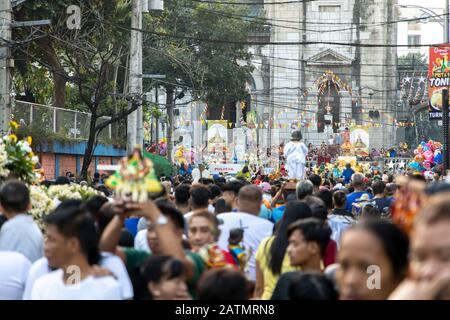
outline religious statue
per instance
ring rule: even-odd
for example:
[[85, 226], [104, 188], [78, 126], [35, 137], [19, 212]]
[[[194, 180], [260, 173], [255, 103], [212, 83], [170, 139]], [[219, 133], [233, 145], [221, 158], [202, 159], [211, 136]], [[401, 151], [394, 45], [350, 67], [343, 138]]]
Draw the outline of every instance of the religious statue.
[[369, 155], [369, 153], [367, 151], [367, 145], [362, 141], [361, 136], [362, 135], [358, 135], [358, 138], [354, 145], [355, 149], [355, 155], [362, 157], [368, 157]]
[[290, 179], [304, 179], [306, 172], [306, 157], [308, 152], [308, 148], [306, 146], [302, 141], [302, 135], [300, 130], [294, 130], [291, 135], [291, 140], [284, 148], [284, 155], [286, 160], [288, 175]]
[[341, 154], [344, 156], [353, 156], [354, 154], [354, 150], [353, 146], [350, 141], [350, 133], [348, 128], [345, 128], [345, 130], [343, 134], [343, 138], [344, 142], [341, 146]]

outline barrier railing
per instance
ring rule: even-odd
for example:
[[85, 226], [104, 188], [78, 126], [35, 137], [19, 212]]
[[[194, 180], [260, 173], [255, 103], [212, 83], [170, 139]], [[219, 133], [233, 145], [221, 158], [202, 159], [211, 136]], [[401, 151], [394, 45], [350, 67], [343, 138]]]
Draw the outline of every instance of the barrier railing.
[[[83, 140], [87, 140], [89, 136], [90, 113], [44, 105], [20, 101], [15, 101], [12, 110], [12, 119], [22, 126], [36, 126], [48, 132], [58, 133], [70, 138]], [[120, 124], [116, 123], [108, 126], [99, 133], [98, 140], [117, 138], [120, 130], [116, 130]], [[110, 120], [110, 117], [103, 117], [98, 120], [98, 124]]]

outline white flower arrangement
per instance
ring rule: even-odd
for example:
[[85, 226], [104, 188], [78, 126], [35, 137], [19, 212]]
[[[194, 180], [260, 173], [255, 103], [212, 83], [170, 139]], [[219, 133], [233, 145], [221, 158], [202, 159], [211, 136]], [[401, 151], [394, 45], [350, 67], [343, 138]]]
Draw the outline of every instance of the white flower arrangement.
[[30, 185], [32, 186], [28, 186], [30, 191], [30, 195], [31, 205], [32, 209], [29, 212], [40, 228], [43, 230], [44, 228], [43, 218], [47, 215], [51, 213], [57, 206], [57, 202], [48, 196], [47, 191], [44, 187], [40, 186]]
[[49, 196], [53, 199], [57, 199], [60, 201], [71, 199], [80, 199], [85, 200], [91, 197], [96, 195], [100, 195], [100, 192], [92, 188], [87, 186], [82, 186], [74, 184], [70, 185], [58, 185], [50, 186], [47, 192]]
[[5, 144], [0, 142], [0, 177], [7, 177], [10, 173], [10, 172], [6, 167], [6, 166], [8, 163], [8, 156], [7, 152], [5, 148]]

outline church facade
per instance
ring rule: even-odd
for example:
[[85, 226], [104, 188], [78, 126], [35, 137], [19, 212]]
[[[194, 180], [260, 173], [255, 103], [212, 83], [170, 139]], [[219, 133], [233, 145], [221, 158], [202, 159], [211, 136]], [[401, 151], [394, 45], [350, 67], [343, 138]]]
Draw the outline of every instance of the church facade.
[[255, 69], [251, 86], [251, 108], [256, 111], [262, 125], [258, 129], [258, 144], [261, 150], [275, 150], [280, 143], [289, 141], [291, 131], [296, 128], [301, 128], [305, 142], [319, 145], [323, 142], [327, 143], [347, 127], [361, 125], [366, 127], [370, 136], [370, 148], [390, 147], [396, 143], [395, 123], [397, 108], [397, 91], [398, 81], [396, 61], [396, 0], [326, 0], [308, 1], [292, 3], [281, 0], [280, 4], [275, 5], [268, 3], [264, 7], [266, 16], [270, 23], [270, 43], [264, 46], [253, 47]]

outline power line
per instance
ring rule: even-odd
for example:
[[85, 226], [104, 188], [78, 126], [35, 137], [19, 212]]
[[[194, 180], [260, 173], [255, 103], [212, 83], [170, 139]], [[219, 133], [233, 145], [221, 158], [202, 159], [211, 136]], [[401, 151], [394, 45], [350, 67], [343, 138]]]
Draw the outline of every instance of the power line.
[[322, 41], [299, 41], [295, 42], [289, 41], [284, 42], [258, 41], [231, 41], [227, 40], [215, 39], [199, 38], [190, 36], [182, 35], [169, 34], [160, 32], [157, 32], [136, 28], [120, 26], [116, 27], [129, 31], [136, 31], [168, 38], [177, 39], [190, 40], [204, 42], [225, 44], [248, 45], [260, 45], [264, 46], [267, 45], [282, 46], [315, 45], [327, 45], [342, 46], [355, 47], [378, 48], [400, 48], [405, 47], [409, 48], [414, 47], [422, 47], [439, 46], [442, 44], [426, 44], [404, 45], [382, 44], [357, 43]]
[[[267, 21], [284, 22], [295, 24], [304, 23], [308, 24], [327, 25], [351, 25], [356, 23], [350, 21], [349, 23], [343, 22], [329, 22], [323, 21], [325, 22], [319, 21], [317, 22], [311, 21], [287, 20], [283, 19], [275, 19], [263, 17], [259, 17], [250, 15], [243, 15], [230, 13], [223, 11], [214, 10], [203, 8], [201, 10], [209, 11], [215, 13], [225, 14], [236, 17], [240, 17], [248, 19]], [[418, 21], [425, 20], [429, 19], [429, 17], [417, 17], [415, 18], [411, 18], [399, 20], [385, 21], [381, 21], [369, 23], [362, 23], [356, 24], [362, 28], [367, 27], [375, 25], [381, 25], [398, 23]], [[443, 13], [435, 16], [436, 17], [444, 17], [450, 14]], [[196, 8], [184, 5], [184, 7], [194, 9]], [[195, 2], [195, 0], [190, 0]]]
[[259, 6], [266, 5], [275, 5], [303, 3], [315, 2], [321, 0], [292, 0], [288, 1], [272, 2], [239, 2], [221, 1], [201, 0], [190, 0], [190, 1], [202, 3], [217, 4], [233, 5], [250, 6], [255, 5]]

